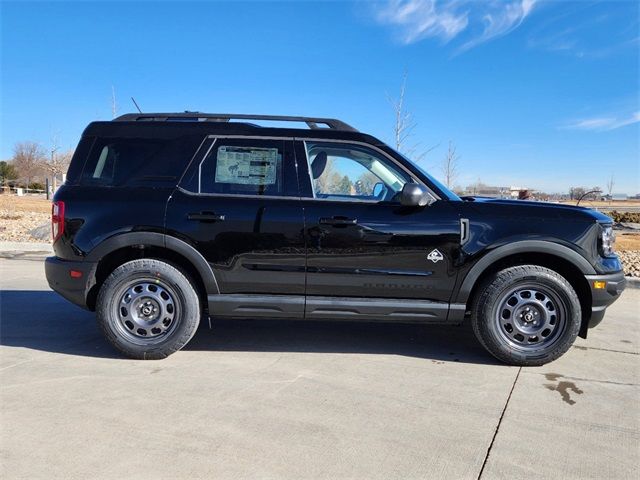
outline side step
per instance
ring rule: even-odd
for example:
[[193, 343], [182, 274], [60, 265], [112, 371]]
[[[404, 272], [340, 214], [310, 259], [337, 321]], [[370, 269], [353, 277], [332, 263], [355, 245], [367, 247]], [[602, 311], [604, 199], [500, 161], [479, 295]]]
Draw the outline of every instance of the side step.
[[305, 320], [331, 320], [435, 324], [460, 323], [464, 314], [465, 305], [450, 305], [445, 302], [434, 302], [426, 300], [387, 298], [365, 298], [310, 296], [306, 297], [299, 295], [258, 295], [236, 294], [208, 295], [209, 311], [212, 317], [243, 318], [281, 318]]

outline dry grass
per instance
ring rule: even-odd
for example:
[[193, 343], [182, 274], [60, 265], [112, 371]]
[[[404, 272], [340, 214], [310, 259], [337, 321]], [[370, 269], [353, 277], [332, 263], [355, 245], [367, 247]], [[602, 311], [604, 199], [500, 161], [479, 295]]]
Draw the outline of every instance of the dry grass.
[[17, 215], [20, 213], [31, 213], [35, 212], [42, 213], [51, 213], [51, 203], [44, 195], [40, 196], [27, 196], [19, 197], [15, 195], [7, 194], [0, 194], [0, 210], [5, 210]]
[[[614, 201], [591, 201], [584, 199], [580, 202], [580, 206], [597, 208], [598, 207], [606, 207], [617, 208], [624, 211], [624, 207], [640, 207], [640, 200]], [[576, 205], [577, 200], [563, 200], [558, 203], [569, 205]]]
[[618, 232], [616, 235], [616, 245], [615, 247], [617, 251], [623, 251], [640, 250], [640, 234], [636, 233], [622, 233]]

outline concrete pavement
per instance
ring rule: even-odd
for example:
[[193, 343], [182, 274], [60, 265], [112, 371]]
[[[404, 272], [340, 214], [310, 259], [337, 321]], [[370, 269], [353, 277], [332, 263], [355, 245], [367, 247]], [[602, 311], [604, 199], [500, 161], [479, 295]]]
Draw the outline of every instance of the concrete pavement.
[[202, 328], [186, 349], [163, 361], [134, 361], [120, 358], [101, 337], [92, 314], [71, 305], [47, 288], [41, 258], [35, 256], [0, 260], [0, 414], [1, 430], [0, 461], [2, 478], [328, 478], [386, 479], [397, 478], [637, 478], [640, 472], [640, 335], [638, 328], [639, 290], [629, 290], [610, 310], [603, 324], [556, 362], [541, 368], [518, 368], [501, 365], [481, 349], [468, 328], [261, 321], [216, 322], [212, 331]]

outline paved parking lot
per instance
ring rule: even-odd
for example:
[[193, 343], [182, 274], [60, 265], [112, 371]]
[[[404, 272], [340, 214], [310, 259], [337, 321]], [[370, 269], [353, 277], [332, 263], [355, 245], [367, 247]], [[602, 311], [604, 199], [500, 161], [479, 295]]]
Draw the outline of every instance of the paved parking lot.
[[0, 259], [1, 478], [294, 478], [410, 479], [415, 478], [638, 478], [640, 459], [639, 318], [640, 290], [628, 290], [598, 329], [591, 331], [589, 341], [580, 340], [562, 359], [544, 367], [523, 369], [497, 364], [476, 342], [469, 328], [252, 321], [225, 322], [201, 329], [188, 347], [166, 360], [142, 362], [119, 358], [101, 337], [92, 314], [75, 307], [49, 290], [44, 278], [42, 260], [37, 255], [30, 258]]

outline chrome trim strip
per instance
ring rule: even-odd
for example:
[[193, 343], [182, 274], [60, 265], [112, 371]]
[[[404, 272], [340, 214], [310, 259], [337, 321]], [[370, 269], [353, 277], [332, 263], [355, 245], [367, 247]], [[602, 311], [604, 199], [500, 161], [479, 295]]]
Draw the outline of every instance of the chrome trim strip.
[[193, 192], [186, 189], [178, 185], [178, 190], [187, 195], [193, 196], [212, 197], [218, 197], [222, 198], [226, 197], [237, 198], [246, 198], [270, 200], [272, 199], [275, 200], [301, 200], [300, 196], [282, 196], [264, 195], [242, 194], [220, 193], [206, 193]]
[[[203, 162], [207, 159], [213, 147], [216, 143], [218, 139], [214, 139], [206, 153], [203, 157], [198, 167], [198, 193], [201, 194], [201, 170]], [[212, 137], [207, 137], [207, 139], [208, 139]]]
[[182, 182], [184, 178], [184, 176], [190, 169], [192, 163], [197, 156], [200, 151], [202, 147], [208, 139], [207, 137], [204, 137], [202, 141], [191, 158], [187, 164], [187, 166], [182, 173], [182, 174], [178, 180], [177, 184], [179, 186]]
[[234, 135], [218, 134], [213, 135], [208, 135], [207, 138], [216, 138], [214, 139], [223, 138], [254, 139], [265, 140], [272, 140], [293, 141], [295, 137], [273, 136], [246, 135]]
[[[306, 141], [302, 141], [305, 153], [306, 162], [307, 166], [307, 170], [309, 178], [311, 184], [312, 196], [313, 194], [313, 199], [316, 199], [315, 194], [316, 194], [315, 190], [314, 181], [311, 168], [310, 161], [308, 154], [307, 143]], [[295, 142], [294, 144], [294, 150], [295, 148]], [[300, 186], [299, 189], [300, 191]]]

